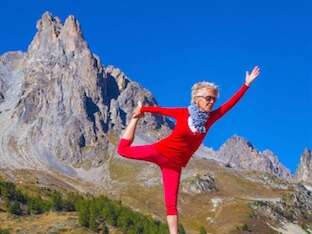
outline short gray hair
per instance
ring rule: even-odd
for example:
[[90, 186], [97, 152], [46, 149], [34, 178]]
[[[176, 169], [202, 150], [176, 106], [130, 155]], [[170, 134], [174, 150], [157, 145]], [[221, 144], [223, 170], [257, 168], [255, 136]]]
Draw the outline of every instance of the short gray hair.
[[193, 84], [192, 88], [191, 97], [191, 103], [195, 103], [195, 96], [197, 96], [200, 90], [204, 88], [212, 89], [216, 91], [217, 93], [217, 98], [219, 98], [219, 89], [218, 85], [217, 85], [214, 83], [205, 81], [202, 81], [198, 82], [194, 84]]

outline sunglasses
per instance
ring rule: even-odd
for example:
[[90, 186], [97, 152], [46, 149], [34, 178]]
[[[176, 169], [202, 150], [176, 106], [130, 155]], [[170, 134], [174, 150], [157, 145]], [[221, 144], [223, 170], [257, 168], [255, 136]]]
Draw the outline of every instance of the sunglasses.
[[212, 96], [198, 96], [196, 97], [201, 97], [205, 99], [208, 103], [211, 102], [212, 99], [214, 103], [216, 101], [216, 97]]

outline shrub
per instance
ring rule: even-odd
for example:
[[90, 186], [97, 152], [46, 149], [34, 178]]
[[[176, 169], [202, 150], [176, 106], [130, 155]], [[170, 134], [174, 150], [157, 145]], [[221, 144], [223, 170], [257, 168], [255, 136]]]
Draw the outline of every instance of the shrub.
[[50, 210], [51, 206], [51, 205], [48, 201], [44, 201], [41, 197], [29, 197], [27, 201], [27, 213], [30, 214], [40, 214]]
[[7, 229], [1, 229], [0, 227], [0, 234], [10, 234], [9, 230]]
[[9, 213], [17, 215], [21, 215], [22, 214], [22, 210], [19, 203], [15, 201], [11, 204], [10, 204], [8, 209]]
[[201, 226], [199, 232], [199, 234], [207, 234], [207, 232], [203, 226]]

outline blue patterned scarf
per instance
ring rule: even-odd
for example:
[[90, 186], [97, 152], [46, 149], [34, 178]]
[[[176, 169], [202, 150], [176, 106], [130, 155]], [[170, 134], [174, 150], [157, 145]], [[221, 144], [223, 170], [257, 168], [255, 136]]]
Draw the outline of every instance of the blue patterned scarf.
[[207, 112], [200, 110], [198, 106], [194, 103], [192, 101], [191, 105], [188, 106], [188, 111], [190, 115], [192, 122], [193, 125], [198, 132], [205, 133], [206, 131], [205, 124], [209, 116], [209, 112]]

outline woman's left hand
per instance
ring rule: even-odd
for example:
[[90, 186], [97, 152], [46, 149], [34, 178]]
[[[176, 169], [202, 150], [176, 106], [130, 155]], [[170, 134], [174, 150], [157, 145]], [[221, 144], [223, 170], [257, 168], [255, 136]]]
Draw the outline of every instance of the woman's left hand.
[[249, 86], [255, 79], [260, 73], [260, 68], [257, 66], [255, 66], [250, 74], [247, 70], [246, 72], [246, 76], [245, 83]]

